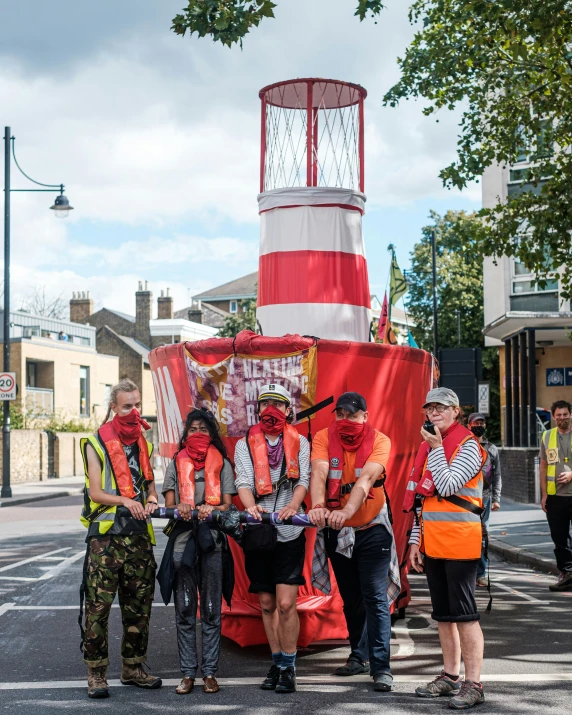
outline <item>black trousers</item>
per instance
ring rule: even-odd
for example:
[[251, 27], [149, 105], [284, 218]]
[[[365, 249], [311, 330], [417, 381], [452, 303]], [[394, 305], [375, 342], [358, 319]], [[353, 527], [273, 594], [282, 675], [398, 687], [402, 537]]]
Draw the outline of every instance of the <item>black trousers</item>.
[[546, 507], [547, 519], [550, 530], [552, 540], [555, 546], [554, 551], [558, 569], [562, 572], [572, 572], [572, 541], [570, 531], [572, 520], [572, 496], [568, 496], [548, 495], [546, 502]]

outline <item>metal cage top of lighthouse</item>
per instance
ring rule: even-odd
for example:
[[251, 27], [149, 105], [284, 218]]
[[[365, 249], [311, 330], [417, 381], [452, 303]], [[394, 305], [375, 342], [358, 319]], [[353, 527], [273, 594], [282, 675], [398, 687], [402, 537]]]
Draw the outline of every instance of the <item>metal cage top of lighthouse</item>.
[[364, 192], [364, 101], [368, 93], [360, 85], [336, 80], [317, 78], [303, 78], [276, 83], [260, 89], [261, 107], [261, 148], [260, 193], [274, 189], [296, 187], [338, 187]]

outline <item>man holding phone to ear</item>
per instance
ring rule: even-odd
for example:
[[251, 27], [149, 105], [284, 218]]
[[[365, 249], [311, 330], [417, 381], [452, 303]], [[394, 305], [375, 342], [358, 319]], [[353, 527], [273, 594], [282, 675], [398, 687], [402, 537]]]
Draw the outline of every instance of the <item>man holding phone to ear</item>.
[[[412, 568], [419, 572], [425, 570], [433, 609], [432, 616], [438, 623], [438, 629], [444, 660], [443, 672], [430, 683], [416, 689], [417, 696], [427, 698], [450, 695], [449, 706], [454, 709], [466, 709], [485, 701], [480, 678], [484, 647], [475, 598], [477, 570], [481, 554], [482, 529], [481, 522], [483, 479], [481, 470], [486, 455], [475, 436], [460, 423], [461, 411], [457, 395], [450, 389], [439, 387], [428, 392], [423, 408], [430, 424], [420, 430], [424, 441], [419, 449], [413, 473], [410, 478], [410, 486], [417, 482], [416, 492], [420, 496], [421, 506], [411, 533], [409, 559]], [[465, 666], [465, 680], [460, 675], [461, 656]]]

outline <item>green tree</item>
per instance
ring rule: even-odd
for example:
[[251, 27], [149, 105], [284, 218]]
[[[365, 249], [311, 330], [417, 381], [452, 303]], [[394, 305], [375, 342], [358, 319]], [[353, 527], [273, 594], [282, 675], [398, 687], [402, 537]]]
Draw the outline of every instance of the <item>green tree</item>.
[[[479, 239], [479, 253], [491, 256], [514, 255], [535, 273], [542, 288], [558, 266], [569, 266], [572, 252], [572, 212], [569, 198], [572, 192], [572, 3], [568, 0], [416, 0], [410, 5], [409, 16], [417, 34], [399, 62], [402, 79], [385, 94], [385, 103], [394, 106], [406, 98], [423, 98], [428, 102], [423, 112], [433, 116], [443, 109], [462, 108], [456, 160], [439, 172], [445, 186], [463, 188], [495, 163], [505, 166], [514, 164], [518, 157], [527, 154], [532, 167], [513, 175], [516, 190], [508, 202], [481, 212], [485, 229]], [[173, 20], [173, 30], [180, 35], [197, 33], [229, 46], [239, 41], [266, 17], [273, 17], [276, 4], [268, 0], [188, 0], [188, 6]], [[384, 6], [380, 0], [359, 0], [355, 14], [361, 19], [379, 16]], [[565, 271], [561, 277], [561, 297], [572, 298], [572, 271]], [[348, 6], [356, 7], [356, 0], [348, 0]]]
[[256, 331], [257, 324], [256, 317], [256, 299], [252, 298], [250, 299], [242, 300], [238, 302], [238, 312], [227, 318], [224, 323], [218, 334], [221, 337], [234, 337], [243, 330], [249, 330]]
[[[176, 15], [171, 28], [175, 33], [184, 36], [187, 32], [191, 35], [196, 34], [200, 37], [211, 36], [213, 40], [229, 47], [237, 42], [242, 48], [242, 40], [252, 27], [257, 27], [264, 18], [274, 18], [274, 9], [277, 4], [269, 0], [187, 0], [187, 6], [183, 8], [182, 13]], [[375, 16], [383, 9], [382, 0], [359, 0], [355, 14], [363, 21], [368, 15]]]
[[489, 419], [489, 436], [493, 439], [500, 439], [500, 391], [498, 367], [499, 361], [498, 348], [485, 348], [482, 330], [484, 324], [482, 258], [477, 249], [482, 238], [483, 226], [477, 215], [450, 211], [443, 216], [431, 211], [432, 225], [424, 227], [421, 240], [415, 245], [411, 254], [411, 270], [408, 274], [410, 284], [407, 296], [407, 311], [415, 326], [412, 330], [413, 336], [420, 347], [430, 351], [433, 347], [432, 232], [436, 233], [437, 273], [438, 333], [440, 348], [458, 347], [458, 311], [460, 311], [460, 347], [483, 347], [483, 377], [491, 383], [491, 415]]

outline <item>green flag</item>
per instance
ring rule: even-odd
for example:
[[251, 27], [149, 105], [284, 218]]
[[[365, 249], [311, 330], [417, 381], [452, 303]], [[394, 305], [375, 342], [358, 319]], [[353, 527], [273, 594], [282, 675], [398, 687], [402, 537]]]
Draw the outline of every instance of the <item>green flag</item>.
[[396, 305], [400, 297], [408, 291], [407, 284], [402, 272], [397, 263], [395, 252], [396, 251], [392, 250], [392, 258], [390, 272], [390, 301], [391, 305]]

